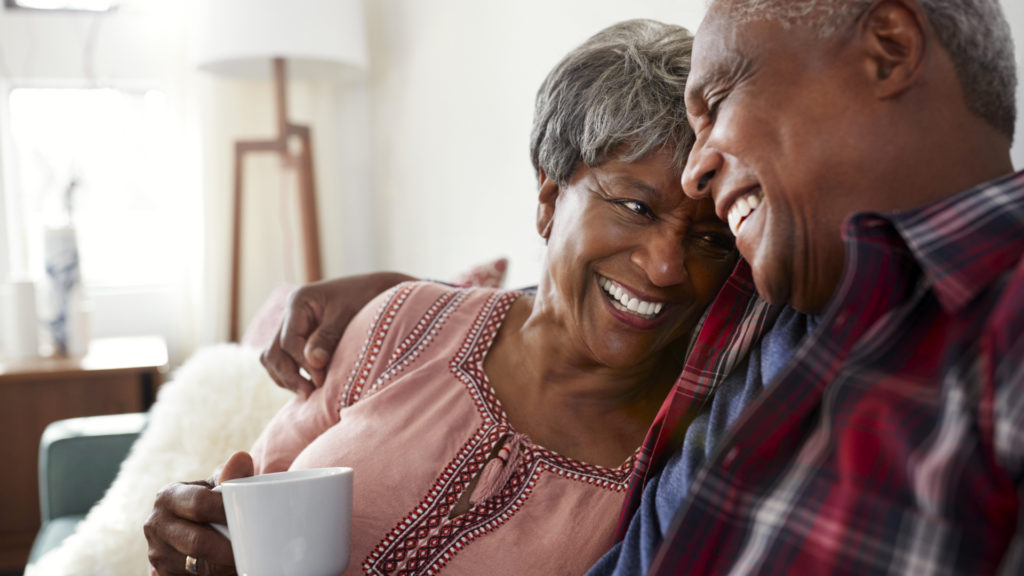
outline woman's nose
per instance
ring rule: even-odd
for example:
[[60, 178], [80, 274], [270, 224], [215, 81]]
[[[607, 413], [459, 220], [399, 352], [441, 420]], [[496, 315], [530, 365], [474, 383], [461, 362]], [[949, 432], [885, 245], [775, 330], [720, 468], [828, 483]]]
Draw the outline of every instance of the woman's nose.
[[633, 252], [632, 259], [633, 263], [644, 270], [650, 282], [655, 286], [664, 287], [672, 286], [682, 283], [687, 276], [684, 240], [678, 233], [652, 233], [642, 246]]

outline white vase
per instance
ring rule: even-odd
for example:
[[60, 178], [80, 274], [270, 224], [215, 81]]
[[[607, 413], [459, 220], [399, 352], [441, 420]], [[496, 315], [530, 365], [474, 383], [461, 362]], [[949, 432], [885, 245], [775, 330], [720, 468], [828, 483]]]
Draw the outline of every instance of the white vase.
[[77, 241], [74, 228], [70, 225], [47, 227], [44, 239], [44, 256], [48, 301], [49, 305], [46, 323], [55, 355], [67, 355], [72, 336], [69, 330], [74, 322], [71, 318], [83, 296]]

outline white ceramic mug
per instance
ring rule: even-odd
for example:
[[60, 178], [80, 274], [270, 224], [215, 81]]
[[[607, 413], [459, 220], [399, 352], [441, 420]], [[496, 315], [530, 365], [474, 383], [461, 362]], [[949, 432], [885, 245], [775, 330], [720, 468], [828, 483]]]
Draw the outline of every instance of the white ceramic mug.
[[231, 539], [237, 572], [242, 576], [337, 576], [347, 568], [349, 556], [353, 473], [351, 468], [336, 467], [274, 473], [226, 481], [213, 489], [223, 495], [228, 526], [212, 525]]

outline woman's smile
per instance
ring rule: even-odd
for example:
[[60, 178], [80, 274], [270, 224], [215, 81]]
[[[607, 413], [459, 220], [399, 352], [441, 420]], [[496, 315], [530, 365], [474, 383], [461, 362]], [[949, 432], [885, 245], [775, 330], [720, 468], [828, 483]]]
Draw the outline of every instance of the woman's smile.
[[612, 306], [616, 310], [636, 317], [640, 319], [649, 321], [659, 317], [665, 305], [663, 302], [646, 301], [639, 298], [622, 285], [608, 278], [598, 275], [598, 283], [608, 298]]

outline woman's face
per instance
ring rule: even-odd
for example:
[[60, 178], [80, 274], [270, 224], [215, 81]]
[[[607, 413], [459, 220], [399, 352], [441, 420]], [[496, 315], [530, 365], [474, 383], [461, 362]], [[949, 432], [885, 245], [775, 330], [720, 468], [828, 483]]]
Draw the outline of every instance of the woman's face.
[[689, 335], [699, 317], [734, 267], [737, 257], [729, 227], [717, 218], [711, 199], [694, 200], [685, 196], [669, 150], [662, 150], [633, 163], [612, 160], [592, 169], [581, 165], [568, 185], [560, 188], [551, 181], [542, 181], [537, 225], [542, 232], [550, 226], [546, 272], [537, 295], [544, 312], [552, 313], [597, 364], [615, 367], [638, 367], [658, 361], [673, 343]]

